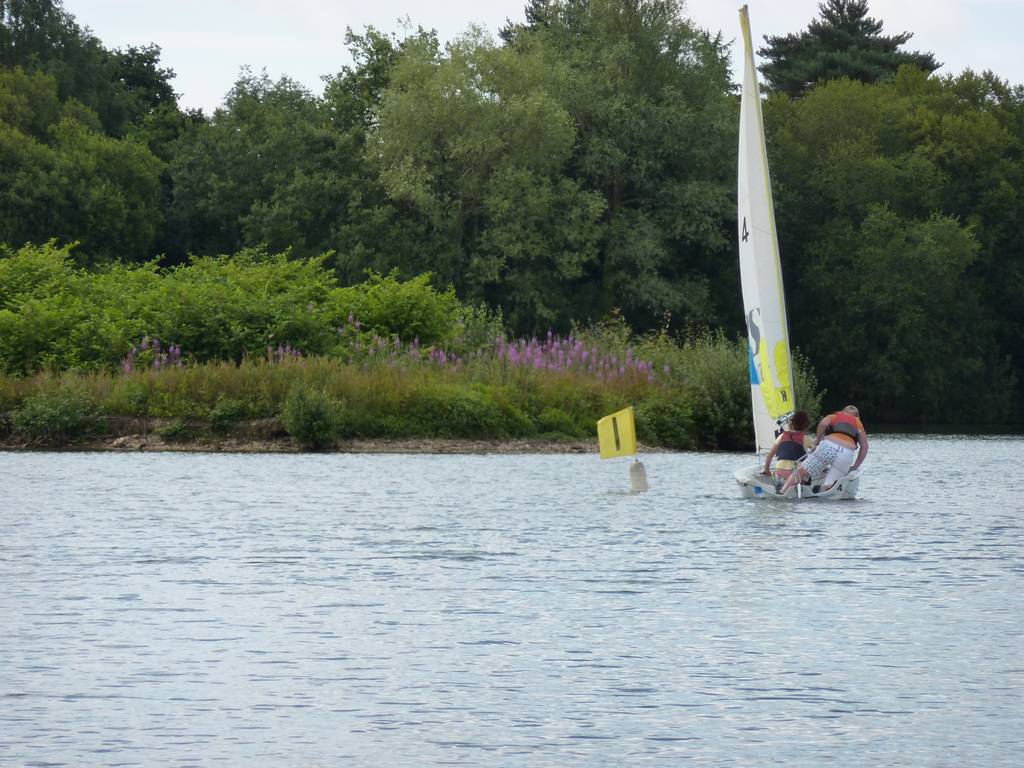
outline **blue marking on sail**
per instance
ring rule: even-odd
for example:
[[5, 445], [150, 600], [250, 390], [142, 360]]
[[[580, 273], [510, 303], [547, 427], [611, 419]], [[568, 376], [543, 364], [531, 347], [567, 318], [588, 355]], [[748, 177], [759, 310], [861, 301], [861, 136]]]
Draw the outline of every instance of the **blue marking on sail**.
[[759, 377], [752, 346], [748, 344], [748, 356], [750, 380], [753, 385], [760, 385], [761, 382]]

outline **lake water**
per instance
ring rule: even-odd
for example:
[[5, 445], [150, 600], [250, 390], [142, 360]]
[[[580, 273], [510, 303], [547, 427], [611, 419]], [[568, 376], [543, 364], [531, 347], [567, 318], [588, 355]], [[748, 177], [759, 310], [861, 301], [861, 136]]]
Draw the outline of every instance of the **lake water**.
[[730, 472], [750, 457], [725, 454], [648, 454], [649, 494], [629, 495], [628, 461], [577, 455], [289, 455], [0, 453], [0, 766], [180, 766], [624, 766], [653, 762], [707, 766], [1021, 766], [1024, 762], [1024, 538], [1020, 438], [892, 437], [873, 437], [859, 501], [782, 504], [737, 498]]

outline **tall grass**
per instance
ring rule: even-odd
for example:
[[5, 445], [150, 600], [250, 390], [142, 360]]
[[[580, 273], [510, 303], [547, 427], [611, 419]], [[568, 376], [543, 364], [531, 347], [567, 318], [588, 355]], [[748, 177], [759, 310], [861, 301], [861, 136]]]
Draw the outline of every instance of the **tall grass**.
[[[452, 288], [438, 289], [427, 274], [402, 282], [396, 273], [372, 276], [360, 285], [339, 287], [321, 257], [304, 260], [252, 250], [221, 258], [199, 258], [172, 270], [119, 264], [91, 273], [75, 268], [68, 248], [25, 245], [0, 261], [0, 432], [13, 440], [59, 442], [86, 436], [122, 417], [160, 419], [159, 432], [180, 439], [207, 432], [226, 436], [270, 421], [269, 432], [284, 426], [300, 444], [317, 448], [351, 437], [592, 437], [597, 418], [633, 403], [642, 441], [675, 448], [740, 448], [752, 443], [746, 344], [715, 333], [693, 333], [680, 340], [663, 333], [636, 337], [620, 316], [562, 337], [507, 339], [499, 313], [460, 303]], [[797, 401], [810, 412], [818, 409], [817, 383], [805, 362], [797, 357]]]
[[[344, 438], [463, 437], [495, 439], [543, 435], [549, 438], [591, 438], [597, 418], [631, 404], [636, 406], [641, 441], [677, 449], [748, 447], [752, 434], [745, 344], [714, 333], [698, 333], [679, 342], [663, 334], [636, 338], [623, 326], [608, 324], [561, 337], [509, 340], [497, 336], [490, 345], [459, 354], [398, 339], [372, 338], [338, 358], [270, 354], [264, 359], [141, 368], [137, 365], [111, 370], [0, 378], [0, 413], [17, 414], [29, 398], [73, 391], [108, 417], [132, 416], [205, 423], [216, 434], [230, 434], [246, 419], [278, 419], [304, 446], [322, 448]], [[804, 395], [803, 408], [817, 410], [816, 380], [797, 357], [797, 390]]]

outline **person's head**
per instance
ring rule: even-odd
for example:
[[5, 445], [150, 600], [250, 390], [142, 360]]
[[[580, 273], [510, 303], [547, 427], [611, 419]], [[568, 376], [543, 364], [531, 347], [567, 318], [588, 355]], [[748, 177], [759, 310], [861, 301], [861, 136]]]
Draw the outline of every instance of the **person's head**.
[[859, 418], [859, 411], [857, 407], [853, 405], [847, 405], [843, 410], [843, 411], [852, 415], [855, 417]]
[[789, 420], [789, 428], [793, 431], [806, 431], [810, 423], [809, 414], [803, 410], [796, 410]]

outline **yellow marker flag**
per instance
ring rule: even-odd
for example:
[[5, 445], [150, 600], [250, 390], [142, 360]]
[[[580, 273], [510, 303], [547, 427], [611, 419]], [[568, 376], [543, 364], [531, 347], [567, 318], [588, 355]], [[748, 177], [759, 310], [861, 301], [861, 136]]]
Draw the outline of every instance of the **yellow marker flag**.
[[637, 445], [634, 414], [632, 406], [600, 419], [597, 423], [600, 457], [603, 459], [621, 456], [633, 455], [637, 453]]

